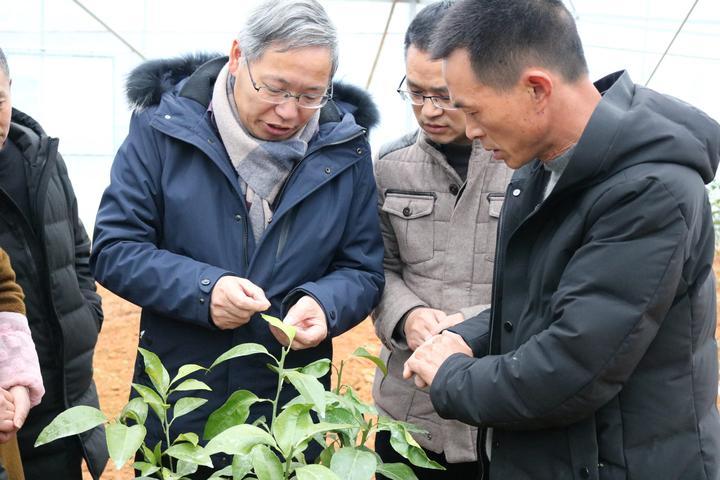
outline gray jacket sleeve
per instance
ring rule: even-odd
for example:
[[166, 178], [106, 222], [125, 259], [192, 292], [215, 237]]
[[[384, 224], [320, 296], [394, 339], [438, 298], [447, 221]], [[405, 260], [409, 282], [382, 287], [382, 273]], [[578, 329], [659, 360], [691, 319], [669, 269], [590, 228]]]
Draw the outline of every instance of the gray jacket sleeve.
[[385, 250], [383, 265], [385, 274], [385, 288], [380, 302], [373, 312], [372, 317], [377, 336], [386, 347], [391, 350], [400, 349], [409, 350], [403, 335], [395, 336], [393, 335], [398, 325], [409, 311], [417, 307], [427, 307], [426, 303], [421, 300], [417, 295], [406, 286], [402, 278], [403, 264], [399, 255], [398, 242], [393, 230], [387, 213], [382, 211], [384, 196], [381, 180], [381, 162], [377, 161], [375, 174], [378, 187], [378, 207], [381, 229]]

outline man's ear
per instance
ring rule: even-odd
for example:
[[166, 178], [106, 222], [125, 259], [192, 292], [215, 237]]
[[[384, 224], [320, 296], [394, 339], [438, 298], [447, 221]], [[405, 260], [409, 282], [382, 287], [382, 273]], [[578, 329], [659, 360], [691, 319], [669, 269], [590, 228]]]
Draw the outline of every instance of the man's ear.
[[529, 69], [522, 73], [521, 81], [524, 88], [526, 88], [533, 104], [535, 104], [538, 111], [543, 111], [553, 92], [554, 87], [553, 78], [547, 71], [540, 69]]
[[242, 58], [242, 52], [237, 39], [235, 39], [232, 44], [229, 56], [229, 62], [228, 67], [230, 74], [235, 75], [239, 68], [241, 63], [240, 59]]

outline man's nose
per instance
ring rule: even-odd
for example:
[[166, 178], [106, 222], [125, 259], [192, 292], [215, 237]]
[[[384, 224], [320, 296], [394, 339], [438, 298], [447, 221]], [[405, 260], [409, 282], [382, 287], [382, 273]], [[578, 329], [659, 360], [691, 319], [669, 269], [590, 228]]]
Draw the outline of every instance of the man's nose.
[[482, 139], [485, 135], [484, 130], [478, 125], [474, 123], [467, 121], [466, 124], [466, 135], [469, 139], [473, 140], [478, 139]]
[[299, 112], [298, 111], [299, 107], [295, 98], [292, 98], [287, 101], [283, 103], [279, 104], [275, 107], [275, 111], [282, 119], [287, 120], [293, 119], [297, 117]]
[[443, 114], [444, 110], [436, 106], [435, 106], [430, 98], [424, 98], [422, 109], [421, 109], [424, 116], [431, 117], [437, 117]]

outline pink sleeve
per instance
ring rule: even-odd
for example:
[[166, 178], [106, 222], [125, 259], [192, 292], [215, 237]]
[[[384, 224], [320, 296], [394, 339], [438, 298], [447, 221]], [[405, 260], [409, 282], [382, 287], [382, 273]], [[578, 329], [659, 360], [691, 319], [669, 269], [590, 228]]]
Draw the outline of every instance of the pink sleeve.
[[45, 392], [42, 381], [38, 358], [25, 315], [13, 312], [0, 312], [0, 387], [6, 389], [20, 385], [28, 387], [30, 396], [31, 406], [38, 405]]

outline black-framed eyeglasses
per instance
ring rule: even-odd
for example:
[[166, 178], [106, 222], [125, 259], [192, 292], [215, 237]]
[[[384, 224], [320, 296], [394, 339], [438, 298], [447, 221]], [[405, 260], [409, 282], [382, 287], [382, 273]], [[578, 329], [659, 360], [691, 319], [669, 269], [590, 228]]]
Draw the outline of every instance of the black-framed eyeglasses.
[[406, 76], [404, 76], [401, 81], [396, 91], [404, 101], [407, 101], [416, 106], [423, 106], [426, 99], [429, 99], [434, 107], [446, 110], [457, 110], [450, 97], [446, 96], [439, 96], [425, 95], [407, 90], [402, 89], [403, 84], [406, 80]]
[[295, 94], [285, 90], [263, 85], [258, 86], [255, 81], [250, 70], [249, 63], [246, 58], [244, 62], [247, 68], [248, 73], [253, 87], [258, 94], [260, 99], [266, 102], [276, 104], [283, 104], [295, 98], [299, 107], [310, 109], [318, 109], [323, 107], [333, 97], [333, 86], [331, 82], [328, 88], [327, 93], [323, 95], [307, 94]]

